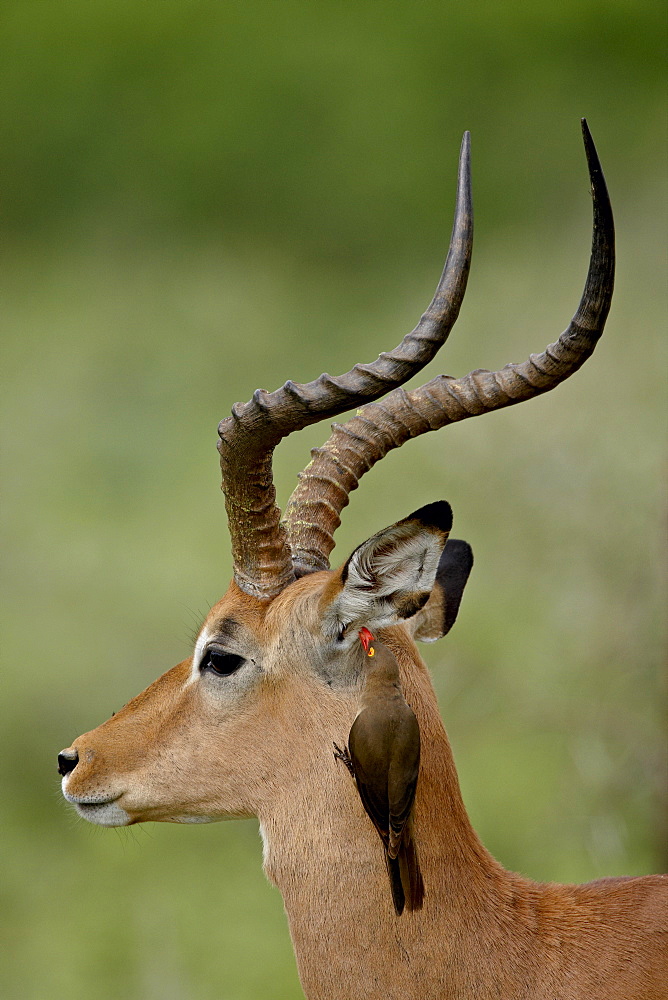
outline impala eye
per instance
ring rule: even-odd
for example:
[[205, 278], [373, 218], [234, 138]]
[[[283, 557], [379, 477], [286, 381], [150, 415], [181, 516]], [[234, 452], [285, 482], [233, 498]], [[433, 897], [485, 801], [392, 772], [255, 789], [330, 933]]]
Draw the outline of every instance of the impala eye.
[[235, 672], [244, 663], [244, 658], [238, 655], [213, 649], [208, 649], [204, 654], [200, 664], [200, 672], [211, 671], [222, 676], [226, 676]]

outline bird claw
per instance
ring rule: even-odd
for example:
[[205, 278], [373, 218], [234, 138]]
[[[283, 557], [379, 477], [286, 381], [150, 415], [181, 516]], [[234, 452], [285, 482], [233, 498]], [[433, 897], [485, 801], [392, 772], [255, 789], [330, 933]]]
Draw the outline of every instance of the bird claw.
[[351, 776], [355, 777], [354, 767], [347, 747], [344, 743], [343, 749], [335, 743], [333, 743], [335, 750], [333, 755], [335, 759], [342, 761], [347, 768]]

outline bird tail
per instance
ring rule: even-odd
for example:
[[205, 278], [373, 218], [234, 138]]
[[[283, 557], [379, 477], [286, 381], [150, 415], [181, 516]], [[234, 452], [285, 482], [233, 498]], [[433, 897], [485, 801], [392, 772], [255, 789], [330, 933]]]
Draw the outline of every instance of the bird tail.
[[395, 912], [399, 917], [403, 912], [405, 907], [408, 911], [414, 911], [422, 908], [424, 897], [424, 885], [418, 859], [416, 846], [412, 837], [409, 835], [404, 837], [397, 858], [392, 858], [386, 851], [386, 862]]
[[402, 882], [405, 893], [407, 910], [421, 910], [424, 898], [424, 884], [414, 839], [409, 832], [409, 836], [404, 838], [398, 858], [400, 866]]
[[394, 907], [397, 916], [402, 915], [405, 905], [406, 899], [401, 876], [401, 864], [399, 858], [391, 858], [386, 851], [385, 856], [390, 885]]

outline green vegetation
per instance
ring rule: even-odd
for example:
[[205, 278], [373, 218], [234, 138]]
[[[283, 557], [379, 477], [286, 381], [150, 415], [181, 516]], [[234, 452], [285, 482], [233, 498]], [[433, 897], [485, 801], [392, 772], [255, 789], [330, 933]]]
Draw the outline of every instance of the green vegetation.
[[[326, 0], [245, 3], [7, 0], [0, 14], [0, 89], [3, 519], [3, 788], [0, 994], [13, 1000], [244, 1000], [300, 997], [281, 899], [263, 877], [256, 823], [104, 831], [79, 823], [59, 799], [55, 754], [189, 652], [190, 633], [227, 584], [230, 563], [215, 449], [216, 421], [254, 389], [346, 370], [398, 342], [430, 299], [448, 242], [460, 132], [472, 129], [477, 234], [469, 292], [451, 340], [427, 375], [501, 366], [553, 341], [576, 308], [588, 260], [590, 209], [578, 118], [587, 115], [608, 177], [618, 228], [620, 278], [605, 338], [582, 373], [545, 398], [422, 438], [374, 468], [344, 515], [335, 557], [420, 504], [445, 496], [453, 505], [457, 535], [471, 540], [477, 560], [458, 622], [450, 637], [427, 650], [471, 815], [487, 846], [507, 865], [540, 879], [577, 880], [665, 867], [665, 730], [660, 539], [665, 300], [660, 247], [665, 227], [661, 6], [644, 0], [566, 0], [557, 7], [487, 1], [472, 5]], [[304, 430], [277, 451], [276, 476], [282, 501], [326, 428]]]

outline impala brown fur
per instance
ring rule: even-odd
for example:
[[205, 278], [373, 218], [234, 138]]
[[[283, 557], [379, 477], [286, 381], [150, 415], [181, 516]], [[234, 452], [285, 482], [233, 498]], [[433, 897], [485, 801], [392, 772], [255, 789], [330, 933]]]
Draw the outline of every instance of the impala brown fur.
[[[471, 254], [472, 228], [468, 136], [462, 144], [455, 223], [448, 258], [433, 301], [417, 326], [396, 349], [335, 379], [326, 375], [304, 386], [289, 382], [271, 394], [260, 390], [220, 425], [220, 455], [234, 558], [234, 582], [203, 623], [191, 658], [168, 671], [106, 723], [79, 738], [58, 756], [64, 795], [84, 818], [100, 825], [117, 826], [147, 821], [202, 822], [242, 816], [258, 816], [264, 844], [264, 869], [283, 895], [302, 983], [308, 1000], [664, 1000], [668, 995], [668, 876], [602, 880], [581, 886], [537, 883], [505, 870], [485, 849], [469, 822], [431, 681], [413, 640], [434, 641], [450, 631], [473, 562], [469, 544], [448, 538], [453, 514], [445, 501], [427, 505], [362, 543], [340, 570], [330, 571], [328, 559], [340, 513], [359, 480], [388, 450], [421, 433], [546, 392], [574, 373], [591, 354], [603, 330], [611, 300], [614, 272], [614, 229], [607, 191], [591, 135], [582, 123], [594, 201], [594, 225], [589, 270], [580, 306], [566, 331], [541, 354], [496, 372], [477, 370], [458, 380], [442, 376], [407, 394], [400, 386], [425, 365], [448, 336], [463, 300]], [[400, 692], [417, 717], [420, 768], [411, 820], [424, 886], [423, 907], [394, 912], [382, 842], [348, 773], [332, 749], [346, 743], [366, 688], [359, 629], [371, 629], [399, 662]], [[272, 451], [287, 433], [358, 406], [363, 407], [314, 454], [280, 521], [272, 480]], [[371, 724], [364, 735], [378, 757]], [[376, 698], [371, 716], [385, 720]]]

